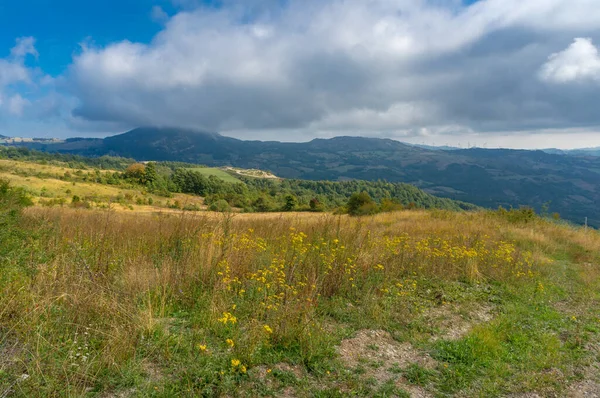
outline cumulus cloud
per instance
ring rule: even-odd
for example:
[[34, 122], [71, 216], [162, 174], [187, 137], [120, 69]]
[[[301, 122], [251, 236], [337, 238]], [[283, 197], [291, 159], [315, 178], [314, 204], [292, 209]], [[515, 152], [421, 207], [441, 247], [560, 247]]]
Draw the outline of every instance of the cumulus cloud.
[[[547, 60], [542, 73], [548, 81], [564, 75], [569, 59], [580, 67], [577, 76], [593, 74], [598, 55], [590, 40], [578, 39], [567, 51], [546, 59], [567, 36], [579, 32], [591, 35], [600, 34], [600, 10], [592, 0], [483, 0], [466, 7], [459, 2], [399, 0], [292, 0], [285, 2], [257, 2], [240, 9], [240, 3], [224, 1], [222, 7], [192, 7], [192, 1], [178, 1], [186, 8], [167, 20], [165, 27], [149, 44], [122, 41], [101, 48], [87, 47], [75, 58], [67, 77], [73, 94], [80, 102], [73, 115], [84, 120], [135, 125], [175, 125], [217, 131], [247, 131], [256, 138], [265, 130], [298, 132], [353, 131], [363, 134], [403, 135], [407, 132], [434, 131], [444, 134], [473, 131], [502, 131], [600, 124], [600, 117], [580, 109], [573, 112], [559, 92], [548, 92], [542, 82], [531, 80]], [[598, 103], [598, 93], [587, 93], [593, 102]]]
[[590, 38], [576, 38], [568, 48], [560, 52], [552, 54], [549, 58], [548, 62], [542, 67], [540, 75], [543, 80], [554, 83], [566, 83], [576, 81], [593, 81], [600, 82], [600, 54]]
[[35, 47], [35, 39], [32, 37], [23, 37], [17, 39], [15, 47], [11, 48], [11, 56], [17, 59], [21, 59], [28, 55], [32, 55], [36, 57], [39, 55]]
[[0, 58], [0, 90], [4, 87], [18, 83], [27, 83], [31, 82], [31, 76], [32, 72], [29, 68], [25, 66], [24, 62], [27, 55], [32, 55], [37, 56], [37, 52], [34, 46], [35, 40], [31, 37], [25, 37], [16, 39], [16, 45], [10, 50], [10, 56], [4, 59]]
[[[26, 66], [25, 57], [38, 57], [33, 38], [21, 38], [6, 59], [0, 59], [0, 109], [15, 114], [62, 118], [64, 124], [77, 131], [120, 131], [139, 125], [164, 125], [196, 128], [249, 138], [277, 138], [285, 140], [301, 140], [319, 136], [354, 134], [420, 140], [428, 137], [445, 144], [445, 137], [475, 136], [517, 137], [537, 131], [596, 131], [600, 125], [598, 86], [564, 84], [577, 81], [600, 81], [600, 56], [592, 40], [600, 41], [600, 9], [594, 0], [481, 0], [466, 6], [463, 1], [409, 0], [221, 0], [215, 7], [198, 0], [171, 0], [177, 12], [169, 16], [159, 5], [151, 9], [150, 18], [164, 26], [149, 44], [123, 40], [103, 46], [83, 45], [65, 74], [54, 80]], [[70, 97], [55, 93], [47, 98], [33, 98], [15, 86], [45, 84], [52, 88], [62, 85]]]
[[25, 37], [16, 39], [16, 45], [10, 50], [10, 56], [4, 59], [0, 59], [0, 113], [4, 111], [12, 115], [19, 116], [23, 114], [24, 109], [30, 102], [12, 89], [14, 85], [24, 84], [28, 85], [33, 83], [33, 77], [35, 73], [33, 70], [25, 65], [25, 58], [29, 55], [37, 56], [37, 52], [34, 45], [35, 41], [32, 37]]

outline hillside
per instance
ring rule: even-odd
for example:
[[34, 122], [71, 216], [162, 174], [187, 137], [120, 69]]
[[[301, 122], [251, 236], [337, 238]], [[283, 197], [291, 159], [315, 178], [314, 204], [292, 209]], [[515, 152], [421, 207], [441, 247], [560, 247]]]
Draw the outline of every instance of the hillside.
[[548, 153], [559, 154], [571, 155], [580, 156], [596, 156], [596, 157], [600, 156], [600, 147], [595, 147], [591, 148], [587, 148], [567, 150], [553, 149], [544, 149], [544, 151]]
[[352, 137], [339, 137], [331, 139], [318, 139], [305, 143], [292, 143], [244, 141], [209, 133], [178, 129], [141, 128], [101, 140], [74, 140], [61, 144], [36, 145], [38, 149], [95, 156], [109, 154], [130, 157], [140, 160], [173, 160], [198, 163], [213, 166], [229, 166], [267, 170], [280, 177], [313, 180], [382, 180], [410, 183], [430, 193], [487, 207], [530, 205], [539, 211], [546, 203], [550, 212], [558, 212], [565, 218], [581, 224], [586, 216], [592, 225], [600, 226], [600, 158], [588, 156], [568, 156], [535, 151], [493, 149], [433, 150], [407, 145], [393, 140]]
[[25, 190], [35, 203], [46, 206], [71, 206], [101, 208], [116, 206], [123, 209], [147, 211], [165, 209], [203, 210], [208, 205], [214, 210], [230, 210], [250, 212], [296, 211], [319, 211], [333, 210], [342, 211], [352, 195], [361, 192], [367, 193], [373, 201], [367, 212], [390, 211], [405, 207], [414, 208], [432, 208], [459, 211], [477, 209], [474, 205], [434, 196], [408, 184], [377, 181], [343, 181], [339, 182], [296, 180], [282, 180], [259, 170], [209, 168], [180, 162], [151, 162], [144, 164], [136, 163], [131, 159], [108, 157], [88, 158], [72, 155], [45, 153], [24, 148], [0, 148], [0, 177]]
[[600, 392], [598, 361], [600, 353], [600, 260], [598, 231], [567, 226], [538, 218], [516, 219], [504, 212], [400, 211], [365, 218], [319, 213], [199, 215], [193, 213], [151, 214], [75, 208], [21, 208], [27, 201], [21, 190], [0, 183], [0, 396], [196, 397], [453, 397], [596, 397]]

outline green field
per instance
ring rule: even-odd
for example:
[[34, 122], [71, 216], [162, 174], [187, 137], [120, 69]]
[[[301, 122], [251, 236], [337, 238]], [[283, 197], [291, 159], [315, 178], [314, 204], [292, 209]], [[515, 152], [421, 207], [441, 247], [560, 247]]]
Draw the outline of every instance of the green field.
[[212, 175], [217, 177], [228, 183], [234, 183], [241, 182], [240, 180], [225, 171], [221, 169], [217, 168], [198, 167], [196, 168], [187, 168], [189, 170], [200, 173], [208, 177]]

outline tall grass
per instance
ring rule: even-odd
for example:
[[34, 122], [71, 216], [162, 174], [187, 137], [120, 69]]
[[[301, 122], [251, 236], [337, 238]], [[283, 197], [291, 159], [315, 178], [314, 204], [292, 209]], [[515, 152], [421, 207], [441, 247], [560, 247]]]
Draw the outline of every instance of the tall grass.
[[[576, 251], [575, 255], [593, 257], [600, 240], [595, 230], [587, 233], [540, 220], [518, 226], [491, 213], [403, 212], [364, 218], [318, 214], [257, 215], [194, 213], [141, 215], [89, 210], [29, 208], [18, 224], [26, 236], [18, 237], [21, 246], [2, 270], [12, 269], [13, 277], [2, 279], [0, 306], [0, 350], [15, 349], [9, 373], [0, 373], [0, 388], [23, 394], [76, 395], [102, 388], [98, 385], [114, 378], [127, 379], [126, 373], [140, 356], [170, 358], [188, 354], [215, 371], [190, 389], [195, 392], [223, 377], [241, 377], [252, 367], [282, 352], [293, 352], [310, 367], [326, 352], [320, 343], [327, 338], [324, 314], [332, 303], [347, 305], [369, 302], [376, 312], [386, 308], [409, 317], [419, 283], [426, 278], [462, 282], [467, 284], [498, 283], [533, 285], [544, 272], [547, 259], [561, 250]], [[177, 326], [177, 314], [186, 314], [185, 326]], [[182, 335], [168, 332], [176, 326]]]

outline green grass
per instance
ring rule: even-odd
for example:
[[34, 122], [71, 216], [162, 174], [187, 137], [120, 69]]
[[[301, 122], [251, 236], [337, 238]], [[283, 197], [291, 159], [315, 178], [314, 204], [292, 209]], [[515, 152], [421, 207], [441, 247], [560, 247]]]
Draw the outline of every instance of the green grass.
[[[568, 385], [590, 377], [585, 371], [598, 358], [589, 347], [600, 344], [600, 279], [598, 246], [600, 236], [541, 221], [522, 227], [482, 213], [449, 215], [444, 220], [427, 212], [402, 212], [366, 218], [336, 217], [324, 214], [269, 216], [255, 214], [215, 217], [158, 216], [65, 209], [29, 209], [23, 217], [12, 211], [14, 199], [7, 195], [0, 210], [0, 288], [0, 395], [25, 396], [147, 396], [151, 397], [192, 396], [404, 397], [416, 390], [436, 396], [492, 397], [535, 392], [542, 396], [565, 396]], [[468, 238], [482, 237], [487, 243], [517, 237], [534, 258], [530, 277], [497, 270], [516, 264], [502, 262], [479, 246], [481, 277], [469, 278], [470, 261], [440, 261], [441, 251], [425, 259], [422, 238], [438, 236], [460, 253]], [[383, 340], [375, 338], [351, 346], [363, 357], [350, 364], [337, 347], [367, 329], [387, 331]], [[278, 275], [304, 298], [294, 302], [295, 293], [288, 293], [280, 311], [262, 309], [265, 298], [274, 297], [279, 281], [270, 277]], [[306, 305], [309, 289], [299, 283], [306, 274], [322, 287], [313, 304]], [[378, 356], [394, 351], [413, 355], [403, 366]], [[402, 245], [404, 231], [422, 244], [395, 247], [387, 237], [397, 237]], [[274, 273], [265, 273], [265, 282], [251, 276], [283, 262], [285, 267]], [[446, 332], [466, 321], [469, 325], [454, 336]], [[489, 308], [486, 319], [474, 317], [481, 308]], [[221, 321], [225, 312], [235, 315], [236, 322]], [[408, 288], [397, 290], [388, 280], [400, 281]], [[342, 272], [330, 275], [327, 265]], [[264, 325], [269, 324], [273, 331], [266, 335]]]
[[189, 168], [188, 170], [194, 171], [204, 175], [208, 177], [212, 175], [221, 179], [226, 182], [231, 183], [237, 183], [241, 182], [241, 181], [229, 173], [221, 169], [217, 168], [199, 167], [195, 168]]

